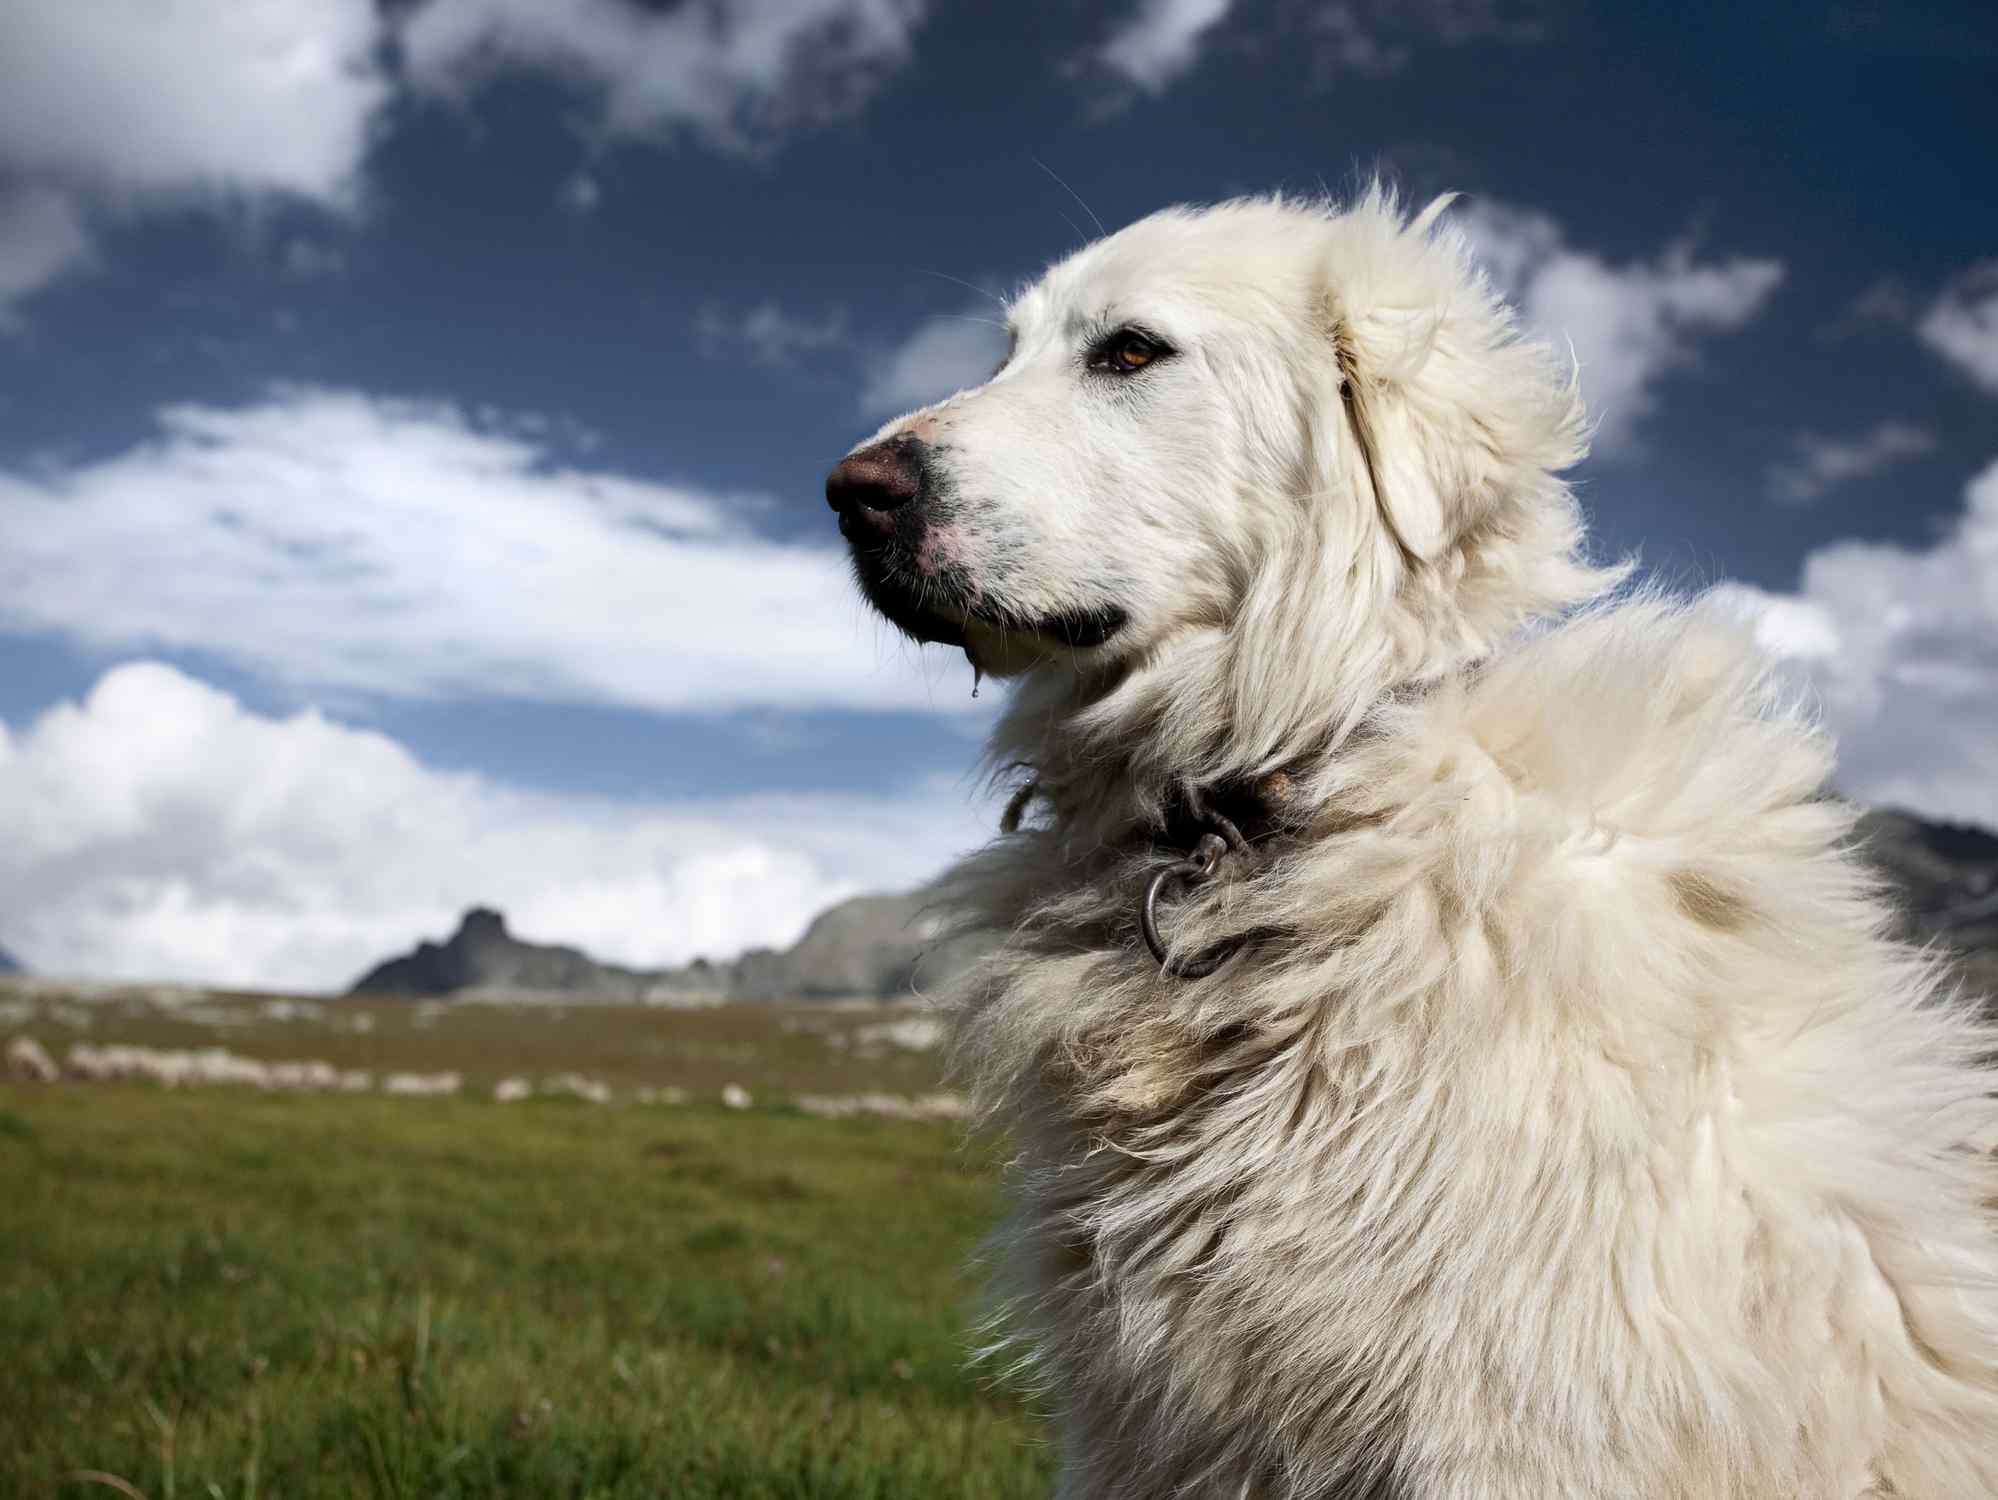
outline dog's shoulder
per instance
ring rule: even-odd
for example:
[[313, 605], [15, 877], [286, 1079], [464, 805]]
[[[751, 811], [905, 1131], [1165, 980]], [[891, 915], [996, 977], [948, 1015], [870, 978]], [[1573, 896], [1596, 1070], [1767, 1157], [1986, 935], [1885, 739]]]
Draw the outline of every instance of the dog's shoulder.
[[1322, 873], [1297, 888], [1339, 892], [1343, 904], [1383, 925], [1393, 951], [1448, 952], [1455, 971], [1481, 972], [1473, 958], [1582, 988], [1667, 967], [1713, 962], [1740, 969], [1758, 952], [1792, 954], [1800, 941], [1892, 968], [1900, 959], [1875, 939], [1886, 923], [1878, 881], [1851, 852], [1855, 810], [1829, 793], [1833, 749], [1803, 702], [1737, 619], [1715, 604], [1641, 598], [1590, 610], [1533, 634], [1451, 681], [1391, 709], [1376, 735], [1338, 767], [1329, 802], [1349, 830], [1324, 840], [1301, 860]]
[[1432, 781], [1499, 781], [1517, 817], [1570, 824], [1629, 839], [1724, 840], [1751, 834], [1759, 820], [1804, 809], [1822, 844], [1840, 837], [1850, 816], [1826, 797], [1835, 756], [1804, 698], [1756, 643], [1749, 628], [1720, 603], [1641, 597], [1583, 611], [1496, 654], [1456, 683], [1403, 711], [1396, 726], [1400, 752], [1416, 747], [1415, 763], [1438, 757]]

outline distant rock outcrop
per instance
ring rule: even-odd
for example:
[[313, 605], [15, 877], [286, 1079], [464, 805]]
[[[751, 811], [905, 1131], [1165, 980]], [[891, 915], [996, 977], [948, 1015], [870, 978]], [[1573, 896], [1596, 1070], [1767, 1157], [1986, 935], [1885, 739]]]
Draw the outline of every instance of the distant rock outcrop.
[[443, 944], [422, 941], [412, 953], [377, 964], [353, 986], [353, 993], [436, 998], [465, 991], [532, 992], [585, 995], [597, 999], [636, 1001], [647, 999], [657, 976], [596, 962], [576, 948], [526, 943], [511, 935], [501, 912], [483, 907], [468, 910], [455, 933]]
[[510, 933], [500, 912], [482, 907], [467, 912], [456, 933], [443, 943], [422, 942], [412, 953], [380, 963], [354, 985], [351, 993], [413, 997], [437, 997], [479, 992], [571, 997], [583, 1000], [689, 1006], [734, 1001], [892, 1000], [933, 986], [971, 960], [979, 945], [965, 940], [940, 941], [927, 911], [933, 892], [853, 897], [820, 913], [797, 943], [786, 949], [756, 948], [731, 961], [698, 960], [674, 969], [638, 970], [600, 963], [574, 948], [523, 942]]
[[25, 973], [26, 969], [3, 948], [0, 948], [0, 975], [16, 975]]

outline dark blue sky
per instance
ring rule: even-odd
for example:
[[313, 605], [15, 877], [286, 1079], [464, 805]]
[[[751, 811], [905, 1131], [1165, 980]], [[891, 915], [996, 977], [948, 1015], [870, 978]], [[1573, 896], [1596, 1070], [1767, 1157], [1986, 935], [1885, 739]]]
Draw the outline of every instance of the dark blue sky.
[[[600, 622], [570, 639], [559, 509], [608, 475], [705, 509], [652, 527], [671, 539], [725, 528], [753, 569], [756, 547], [831, 548], [822, 473], [893, 404], [978, 375], [984, 287], [1010, 288], [1091, 234], [1172, 202], [1271, 190], [1340, 193], [1380, 171], [1417, 199], [1454, 189], [1537, 329], [1576, 344], [1586, 394], [1614, 394], [1599, 450], [1577, 476], [1602, 552], [1636, 551], [1675, 583], [1733, 580], [1822, 612], [1806, 563], [1857, 542], [1946, 547], [1998, 442], [1998, 227], [1998, 18], [1982, 5], [1591, 6], [1468, 0], [1176, 0], [1021, 7], [894, 0], [727, 0], [702, 8], [621, 0], [435, 0], [376, 12], [358, 0], [295, 0], [263, 35], [211, 25], [191, 81], [172, 19], [94, 30], [63, 18], [69, 0], [25, 0], [0, 21], [0, 107], [0, 477], [0, 717], [16, 737], [121, 661], [156, 660], [279, 718], [307, 706], [386, 732], [422, 765], [544, 795], [682, 799], [776, 793], [862, 795], [965, 772], [981, 723], [960, 664], [937, 659], [920, 693], [847, 685], [837, 669], [761, 675], [756, 654], [703, 668], [744, 590], [701, 562], [662, 552], [661, 594], [723, 593], [662, 623], [634, 605], [629, 640]], [[483, 514], [476, 482], [494, 461], [540, 479], [506, 569], [454, 543]], [[343, 472], [355, 444], [453, 500], [402, 511], [394, 479]], [[871, 672], [910, 674], [909, 652], [857, 623], [851, 644]], [[409, 668], [394, 630], [348, 638], [406, 608], [436, 661]], [[257, 72], [274, 41], [320, 63], [307, 85]], [[520, 446], [422, 460], [447, 429]], [[202, 435], [160, 425], [174, 408], [199, 408]], [[532, 590], [532, 623], [501, 596]]]

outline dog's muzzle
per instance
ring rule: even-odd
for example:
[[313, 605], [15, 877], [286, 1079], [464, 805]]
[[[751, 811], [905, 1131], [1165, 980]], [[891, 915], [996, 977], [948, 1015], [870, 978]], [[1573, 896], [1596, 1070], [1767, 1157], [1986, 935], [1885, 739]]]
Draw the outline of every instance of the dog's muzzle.
[[964, 646], [962, 622], [938, 607], [958, 602], [962, 591], [949, 572], [924, 563], [925, 530], [935, 519], [930, 513], [934, 486], [928, 446], [906, 432], [848, 455], [832, 471], [826, 481], [827, 502], [839, 517], [839, 530], [850, 546], [857, 579], [872, 606], [916, 641]]

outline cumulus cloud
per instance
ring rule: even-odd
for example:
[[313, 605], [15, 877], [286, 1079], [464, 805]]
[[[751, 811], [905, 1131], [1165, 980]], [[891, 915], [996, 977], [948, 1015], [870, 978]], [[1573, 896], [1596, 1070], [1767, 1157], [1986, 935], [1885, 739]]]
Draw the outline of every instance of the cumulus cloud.
[[47, 188], [30, 187], [14, 193], [0, 193], [0, 332], [11, 328], [17, 320], [15, 306], [60, 277], [87, 264], [92, 252], [91, 242], [76, 203], [67, 195]]
[[345, 391], [285, 388], [249, 408], [173, 407], [162, 412], [157, 440], [66, 471], [0, 474], [0, 628], [53, 632], [100, 649], [198, 648], [285, 683], [395, 695], [505, 695], [699, 712], [745, 707], [960, 708], [956, 693], [933, 698], [914, 649], [899, 650], [858, 603], [840, 546], [775, 543], [746, 525], [757, 504], [559, 462], [541, 423], [479, 423], [448, 404], [393, 401]]
[[1694, 363], [1700, 338], [1741, 329], [1765, 307], [1785, 275], [1782, 261], [1764, 258], [1700, 259], [1690, 240], [1676, 240], [1651, 259], [1614, 265], [1598, 254], [1571, 246], [1561, 225], [1546, 215], [1482, 201], [1464, 210], [1458, 218], [1496, 280], [1518, 301], [1528, 325], [1560, 347], [1571, 345], [1578, 361], [1583, 392], [1596, 423], [1595, 451], [1611, 454], [1630, 448], [1637, 427], [1655, 406], [1661, 379]]
[[1936, 544], [1918, 549], [1848, 539], [1810, 552], [1796, 593], [1781, 593], [1733, 587], [1733, 599], [1756, 618], [1759, 638], [1806, 675], [1841, 746], [1840, 786], [1863, 800], [1896, 804], [1928, 815], [1998, 826], [1998, 459], [1969, 481], [1964, 514]]
[[1771, 465], [1767, 473], [1770, 498], [1786, 504], [1807, 504], [1839, 485], [1877, 473], [1900, 459], [1934, 452], [1939, 445], [1935, 432], [1902, 419], [1885, 419], [1855, 438], [1838, 438], [1808, 433], [1800, 434], [1794, 439], [1795, 455], [1791, 460]]
[[82, 211], [121, 212], [188, 197], [211, 200], [275, 191], [344, 211], [356, 203], [361, 162], [392, 87], [376, 56], [382, 32], [373, 0], [180, 0], [172, 5], [135, 0], [15, 0], [0, 8], [0, 169], [29, 187], [12, 205], [0, 206], [0, 322], [12, 306], [61, 274], [89, 263]]
[[[0, 209], [0, 325], [15, 306], [63, 272], [88, 264], [84, 216], [136, 213], [166, 202], [228, 202], [275, 192], [345, 213], [360, 205], [366, 156], [402, 89], [459, 97], [496, 71], [533, 70], [573, 79], [598, 100], [603, 135], [651, 137], [681, 129], [725, 150], [762, 149], [795, 130], [852, 115], [909, 58], [925, 0], [683, 0], [663, 7], [640, 0], [431, 0], [390, 10], [370, 0], [13, 0], [0, 7], [0, 176], [31, 187], [36, 196]], [[570, 211], [589, 212], [600, 197], [596, 181], [579, 172], [559, 195]], [[392, 39], [399, 43], [401, 74], [385, 63]]]
[[1977, 265], [1947, 285], [1916, 326], [1917, 336], [1929, 347], [1949, 361], [1986, 392], [1998, 395], [1998, 259]]
[[1148, 94], [1157, 95], [1196, 65], [1202, 42], [1229, 13], [1233, 0], [1141, 0], [1094, 52], [1095, 59], [1130, 84]]
[[107, 672], [81, 702], [59, 704], [15, 732], [0, 723], [0, 901], [11, 947], [42, 972], [307, 989], [342, 987], [379, 956], [448, 930], [468, 904], [498, 904], [525, 938], [576, 943], [602, 958], [645, 967], [795, 940], [816, 910], [852, 892], [914, 885], [983, 837], [990, 818], [955, 784], [916, 783], [877, 799], [767, 796], [696, 802], [623, 802], [536, 794], [425, 766], [394, 740], [307, 711], [282, 719], [257, 714], [208, 685], [160, 663], [132, 662]]
[[767, 300], [737, 314], [715, 303], [705, 303], [697, 312], [693, 325], [698, 347], [709, 356], [735, 354], [765, 366], [784, 366], [804, 357], [844, 346], [850, 340], [846, 310], [836, 306], [816, 317], [789, 313], [774, 301]]
[[168, 5], [131, 0], [76, 5], [72, 0], [14, 0], [0, 10], [0, 151], [14, 167], [131, 193], [278, 189], [324, 201], [342, 201], [352, 189], [372, 121], [389, 94], [389, 81], [373, 59], [380, 32], [373, 0], [182, 0]]
[[[1477, 42], [1526, 43], [1543, 39], [1549, 32], [1543, 0], [1316, 0], [1264, 8], [1256, 45], [1302, 49], [1322, 74], [1345, 72], [1381, 76], [1399, 71], [1425, 46], [1455, 47]], [[1115, 113], [1136, 93], [1157, 96], [1197, 68], [1223, 22], [1238, 10], [1233, 0], [1136, 0], [1100, 43], [1075, 71], [1116, 80], [1125, 92], [1099, 104], [1098, 114]]]
[[399, 31], [407, 74], [419, 88], [450, 95], [501, 69], [534, 69], [567, 76], [595, 96], [601, 131], [612, 136], [651, 137], [683, 130], [729, 150], [766, 146], [790, 131], [842, 118], [860, 109], [885, 80], [909, 60], [924, 0], [714, 0], [662, 8], [632, 0], [431, 0], [411, 13]]
[[982, 383], [991, 376], [1006, 353], [1006, 335], [992, 311], [975, 311], [935, 316], [920, 324], [901, 344], [875, 360], [862, 390], [860, 403], [864, 416], [888, 417], [940, 400], [958, 391]]

